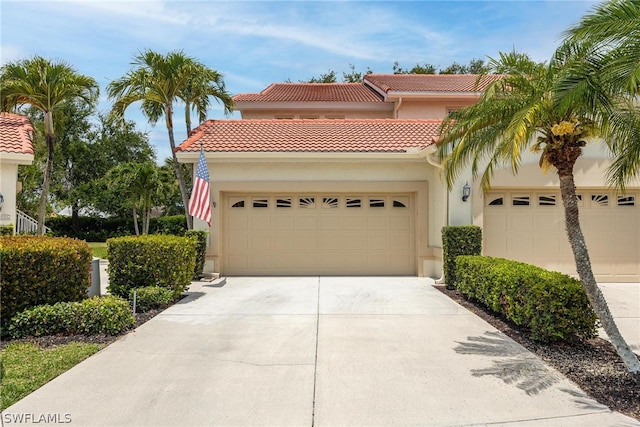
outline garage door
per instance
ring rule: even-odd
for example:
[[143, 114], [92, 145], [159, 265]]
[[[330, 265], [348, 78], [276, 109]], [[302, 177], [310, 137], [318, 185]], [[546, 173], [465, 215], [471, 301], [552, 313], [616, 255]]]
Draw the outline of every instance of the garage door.
[[[572, 275], [576, 274], [574, 259], [567, 239], [564, 222], [564, 213], [559, 192], [524, 191], [492, 192], [485, 197], [484, 224], [485, 254], [523, 261]], [[604, 282], [631, 282], [640, 281], [640, 208], [637, 191], [623, 195], [604, 190], [578, 191], [581, 226], [585, 236], [596, 280]]]
[[223, 219], [223, 272], [228, 275], [411, 275], [416, 274], [415, 249], [415, 208], [412, 194], [350, 194], [326, 193], [318, 194], [229, 194], [225, 196], [225, 207]]

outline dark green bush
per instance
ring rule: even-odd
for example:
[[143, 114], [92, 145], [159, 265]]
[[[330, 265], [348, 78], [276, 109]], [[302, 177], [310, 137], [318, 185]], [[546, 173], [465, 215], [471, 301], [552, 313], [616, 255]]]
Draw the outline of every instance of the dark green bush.
[[78, 334], [89, 335], [101, 334], [110, 335], [117, 335], [129, 329], [134, 325], [135, 321], [127, 301], [114, 296], [107, 296], [103, 297], [95, 297], [79, 302], [64, 302], [51, 305], [42, 305], [23, 311], [12, 318], [9, 328], [9, 333], [13, 338], [36, 337], [46, 335], [74, 335]]
[[107, 248], [109, 263], [108, 271], [109, 277], [109, 293], [128, 299], [131, 289], [149, 286], [159, 286], [170, 290], [174, 297], [178, 296], [189, 286], [194, 272], [196, 255], [196, 240], [191, 238], [163, 235], [147, 235], [136, 237], [124, 237], [107, 240]]
[[471, 225], [465, 226], [447, 226], [442, 228], [443, 252], [443, 269], [446, 287], [453, 290], [456, 286], [456, 278], [455, 273], [456, 269], [455, 262], [457, 256], [464, 255], [480, 255], [482, 250], [482, 231], [480, 227]]
[[456, 260], [456, 287], [463, 295], [482, 303], [495, 312], [502, 314], [508, 319], [529, 329], [531, 338], [540, 341], [568, 341], [595, 336], [597, 318], [588, 300], [582, 284], [577, 280], [560, 273], [545, 270], [539, 267], [519, 262], [498, 258], [478, 256], [459, 256]]
[[196, 239], [196, 262], [194, 270], [194, 277], [196, 277], [202, 273], [204, 268], [206, 252], [207, 244], [207, 239], [208, 231], [204, 230], [189, 230], [185, 232], [185, 237], [188, 237]]
[[13, 224], [7, 224], [5, 225], [0, 225], [0, 236], [12, 236], [14, 233], [14, 228]]
[[74, 239], [33, 236], [0, 236], [0, 293], [1, 321], [4, 326], [16, 314], [28, 308], [44, 304], [54, 304], [58, 302], [77, 301], [87, 298], [87, 291], [90, 285], [90, 278], [89, 274], [92, 256], [91, 251], [86, 242]]
[[150, 223], [149, 232], [151, 234], [166, 234], [179, 236], [183, 236], [187, 230], [186, 226], [187, 226], [185, 215], [175, 215], [173, 216], [165, 216], [151, 219]]
[[131, 290], [129, 296], [129, 302], [133, 304], [135, 290], [135, 294], [136, 312], [145, 312], [152, 309], [160, 308], [170, 305], [175, 299], [173, 293], [168, 289], [155, 286], [150, 286], [133, 289]]

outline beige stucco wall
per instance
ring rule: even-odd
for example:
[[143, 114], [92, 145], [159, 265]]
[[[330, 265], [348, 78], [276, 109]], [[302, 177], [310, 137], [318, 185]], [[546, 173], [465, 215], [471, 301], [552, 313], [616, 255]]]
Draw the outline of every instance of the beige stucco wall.
[[[417, 271], [421, 276], [441, 277], [441, 245], [440, 230], [446, 219], [446, 192], [440, 183], [437, 169], [430, 165], [423, 159], [401, 160], [373, 160], [369, 161], [347, 160], [310, 160], [250, 161], [209, 159], [209, 165], [213, 208], [207, 259], [206, 271], [219, 272], [223, 248], [221, 236], [224, 222], [222, 204], [226, 193], [261, 192], [269, 193], [332, 192], [388, 193], [395, 192], [408, 192], [414, 194], [416, 206], [416, 225]], [[207, 227], [203, 222], [197, 222], [196, 227]]]
[[284, 118], [303, 119], [307, 118], [326, 119], [344, 118], [357, 119], [366, 119], [393, 118], [393, 113], [391, 110], [383, 111], [369, 111], [337, 109], [335, 110], [260, 110], [245, 111], [241, 114], [243, 119], [265, 119]]
[[17, 192], [18, 166], [23, 165], [32, 164], [34, 156], [29, 154], [0, 153], [0, 191], [4, 198], [4, 202], [0, 212], [0, 225], [13, 224], [15, 229], [16, 221], [16, 198]]

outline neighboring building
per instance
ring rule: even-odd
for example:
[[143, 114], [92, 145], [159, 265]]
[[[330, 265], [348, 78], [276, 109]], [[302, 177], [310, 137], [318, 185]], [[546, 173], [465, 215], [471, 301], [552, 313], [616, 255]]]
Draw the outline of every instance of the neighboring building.
[[16, 204], [16, 195], [19, 190], [18, 175], [18, 166], [32, 164], [34, 159], [34, 151], [32, 142], [33, 126], [27, 117], [20, 115], [1, 112], [0, 117], [0, 192], [2, 203], [0, 210], [0, 225], [13, 224], [14, 229], [18, 222]]
[[[441, 179], [439, 165], [433, 154], [440, 121], [451, 111], [476, 102], [487, 83], [501, 76], [484, 76], [478, 85], [476, 75], [370, 75], [361, 83], [274, 83], [258, 94], [244, 94], [233, 97], [243, 120], [208, 121], [193, 131], [177, 151], [182, 162], [196, 162], [201, 143], [205, 151], [211, 178], [213, 212], [207, 269], [229, 275], [276, 274], [401, 274], [440, 277], [442, 271], [441, 228], [445, 225], [477, 224], [484, 228], [484, 254], [518, 259], [575, 275], [575, 268], [564, 229], [564, 218], [556, 174], [540, 172], [537, 156], [529, 156], [515, 178], [509, 171], [497, 171], [491, 192], [485, 195], [467, 172], [449, 194]], [[576, 164], [576, 181], [581, 199], [581, 217], [596, 276], [599, 281], [640, 281], [640, 186], [634, 184], [624, 196], [606, 188], [604, 179], [608, 155], [595, 143]], [[473, 190], [467, 202], [461, 200], [463, 185], [468, 181]]]

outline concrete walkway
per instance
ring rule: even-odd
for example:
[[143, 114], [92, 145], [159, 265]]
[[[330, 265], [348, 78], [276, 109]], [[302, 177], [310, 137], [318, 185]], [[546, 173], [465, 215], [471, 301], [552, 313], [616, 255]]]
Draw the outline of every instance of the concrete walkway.
[[223, 288], [194, 283], [190, 296], [9, 408], [2, 416], [3, 421], [22, 414], [42, 415], [57, 414], [62, 419], [70, 419], [72, 426], [351, 426], [640, 426], [640, 422], [610, 411], [589, 398], [573, 384], [516, 343], [430, 286], [434, 281], [422, 278], [369, 278], [307, 277], [303, 278], [229, 278]]

